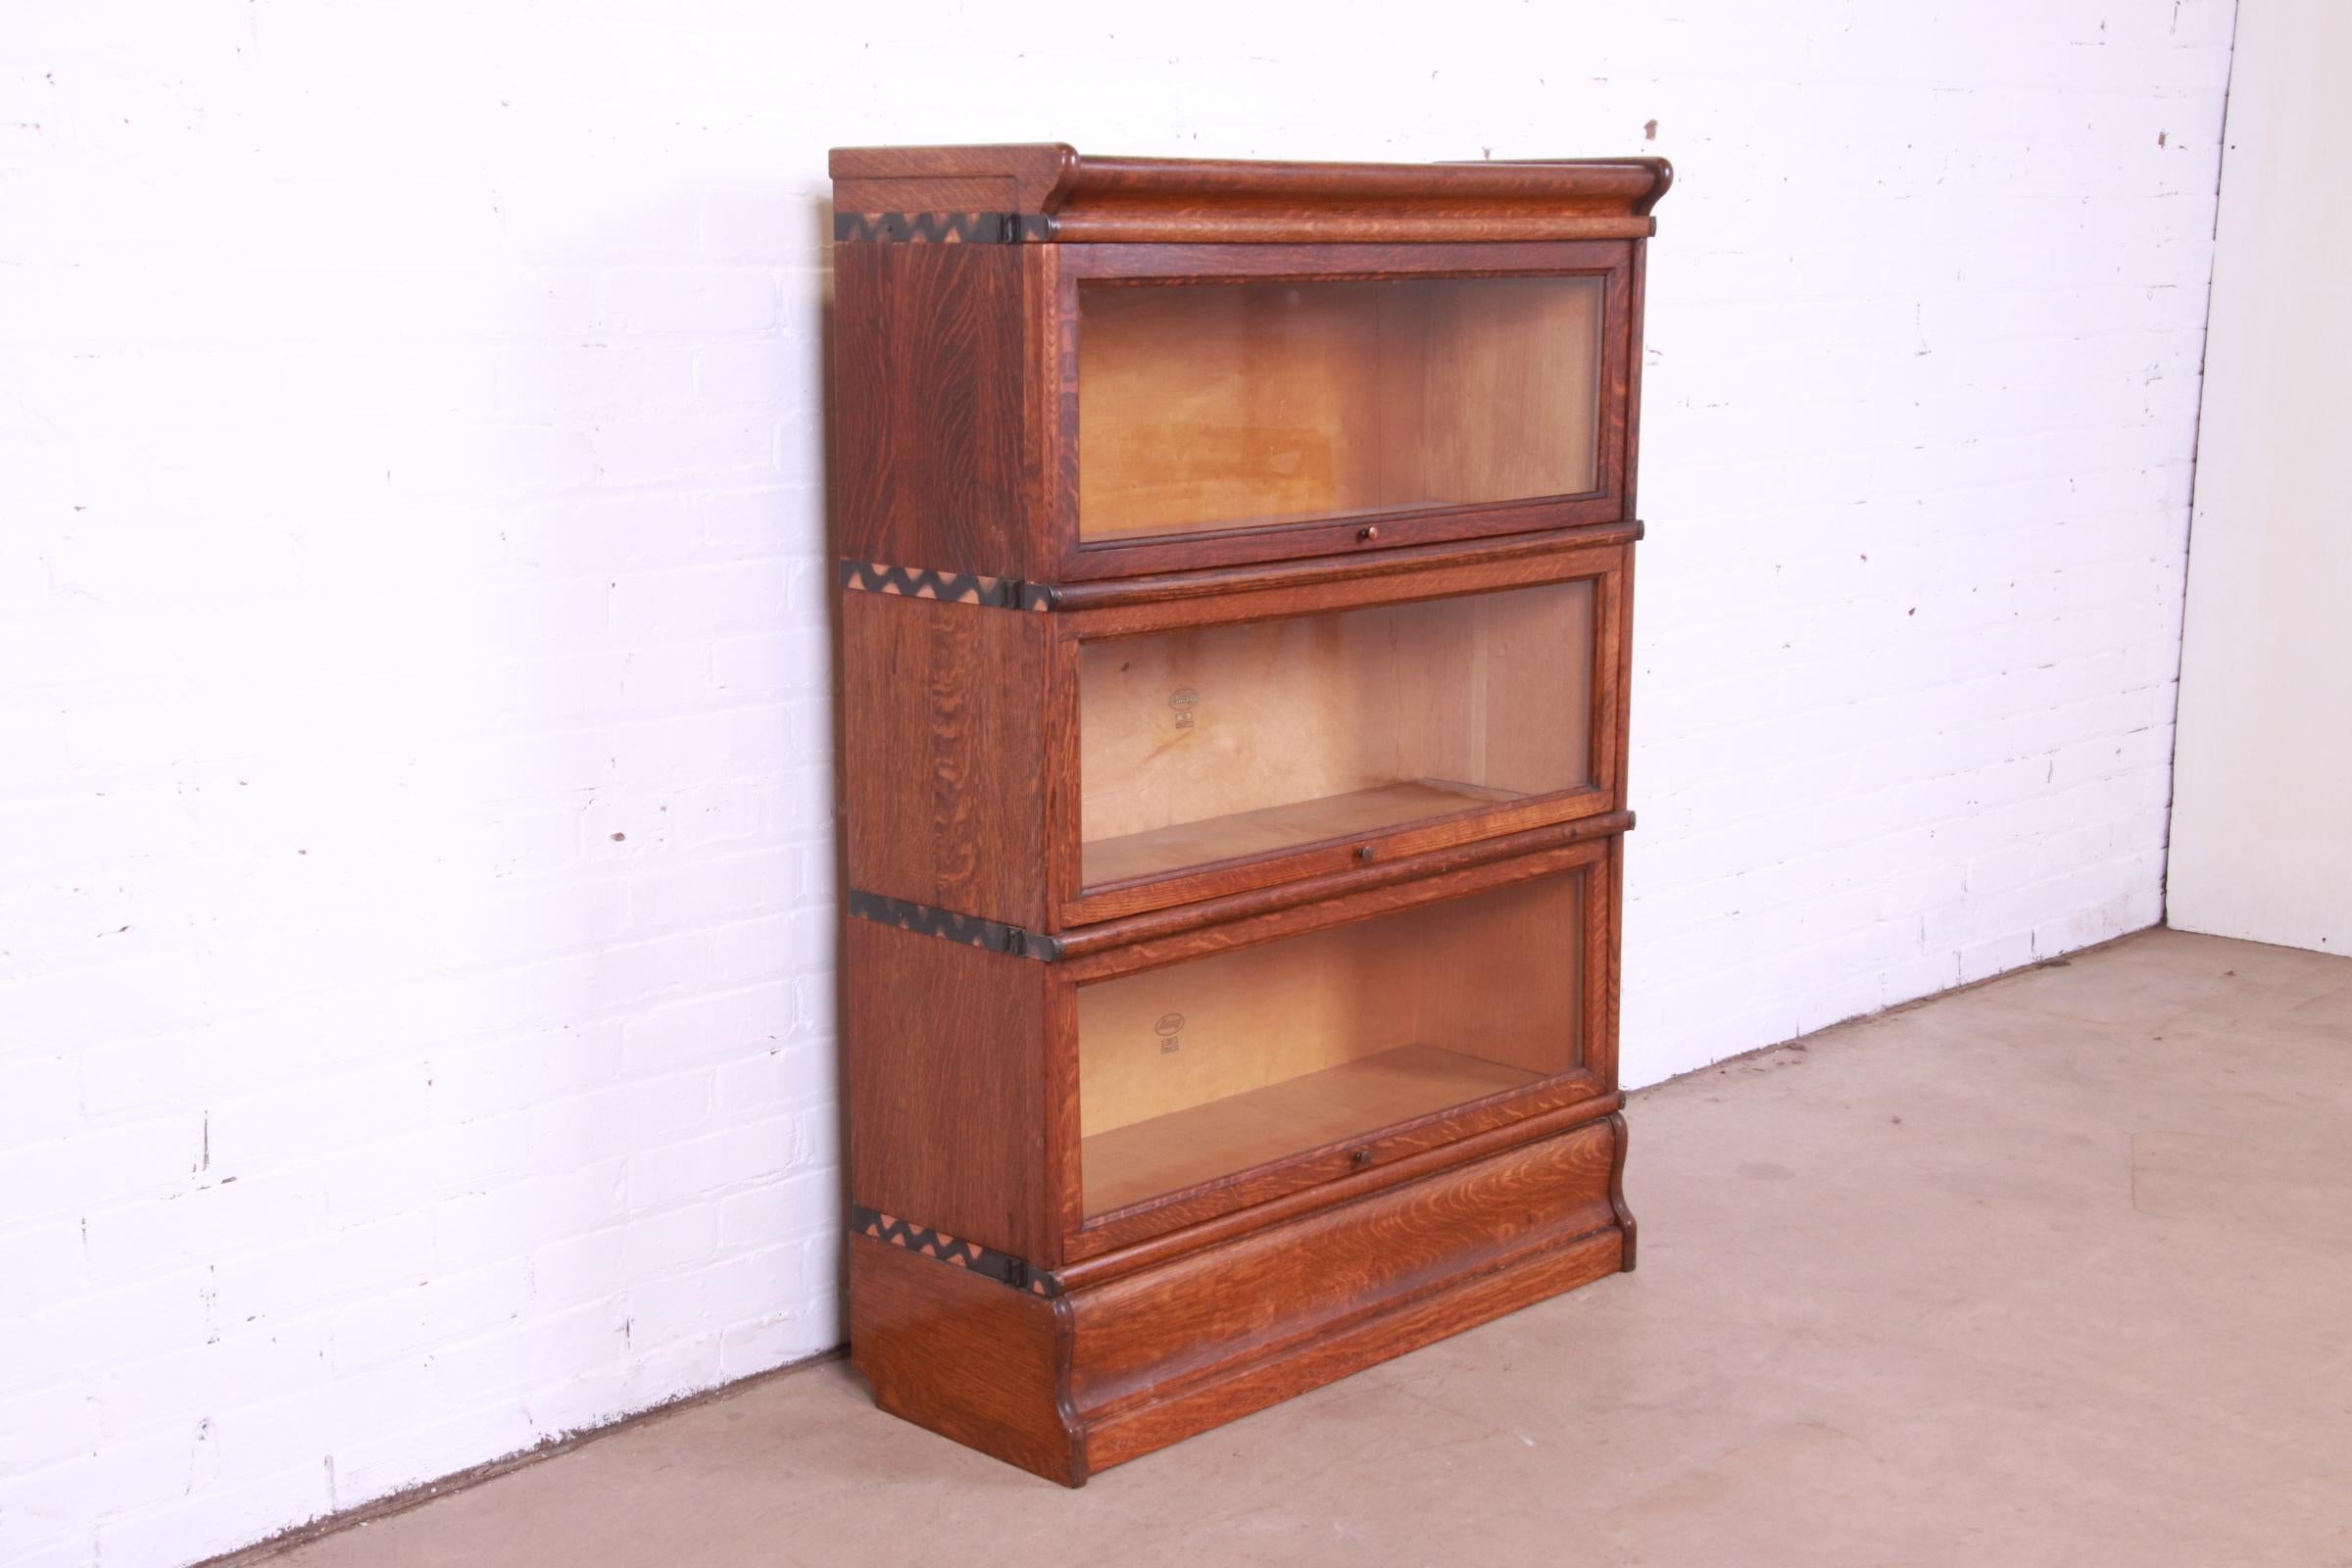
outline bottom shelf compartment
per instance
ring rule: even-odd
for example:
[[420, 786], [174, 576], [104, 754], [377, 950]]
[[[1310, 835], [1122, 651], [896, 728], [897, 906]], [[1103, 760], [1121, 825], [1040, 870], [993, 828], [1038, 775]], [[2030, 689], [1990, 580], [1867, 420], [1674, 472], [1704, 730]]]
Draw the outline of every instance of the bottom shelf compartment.
[[1084, 1138], [1080, 1147], [1087, 1207], [1103, 1212], [1310, 1149], [1539, 1081], [1543, 1074], [1427, 1045], [1413, 1044]]
[[1577, 869], [1079, 984], [1076, 1001], [1079, 1070], [1079, 1173], [1084, 1213], [1096, 1216], [1299, 1155], [1582, 1068], [1587, 871]]

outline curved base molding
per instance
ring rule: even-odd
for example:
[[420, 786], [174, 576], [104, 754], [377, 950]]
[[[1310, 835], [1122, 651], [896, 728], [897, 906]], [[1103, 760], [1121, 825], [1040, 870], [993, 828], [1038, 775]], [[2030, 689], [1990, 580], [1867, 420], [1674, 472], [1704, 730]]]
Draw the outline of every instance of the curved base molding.
[[1090, 1475], [1632, 1264], [1632, 1225], [1619, 1185], [1625, 1138], [1623, 1118], [1612, 1115], [1409, 1182], [1351, 1198], [1342, 1190], [1328, 1207], [1053, 1298], [1008, 1290], [999, 1280], [860, 1233], [851, 1236], [852, 1356], [883, 1409], [1064, 1485], [1079, 1486]]

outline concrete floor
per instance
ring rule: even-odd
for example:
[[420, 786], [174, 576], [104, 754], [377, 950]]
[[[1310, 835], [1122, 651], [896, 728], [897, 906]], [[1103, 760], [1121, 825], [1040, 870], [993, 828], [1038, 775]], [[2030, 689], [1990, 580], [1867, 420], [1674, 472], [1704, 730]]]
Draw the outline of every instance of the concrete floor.
[[847, 1365], [829, 1362], [636, 1427], [430, 1504], [293, 1550], [275, 1563], [310, 1568], [460, 1563], [637, 1565], [986, 1563], [1886, 1565], [2352, 1565], [2352, 960], [2161, 931], [1637, 1095], [1627, 1190], [1642, 1227], [1641, 1267], [1063, 1491], [876, 1412]]

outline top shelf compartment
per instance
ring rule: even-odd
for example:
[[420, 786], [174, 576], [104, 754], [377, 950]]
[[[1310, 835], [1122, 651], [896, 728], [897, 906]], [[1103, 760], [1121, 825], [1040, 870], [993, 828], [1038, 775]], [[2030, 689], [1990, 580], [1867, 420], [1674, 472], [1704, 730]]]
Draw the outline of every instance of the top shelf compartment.
[[1085, 544], [1350, 517], [1366, 519], [1457, 507], [1588, 495], [1597, 489], [1604, 286], [1597, 275], [1173, 284], [1088, 280], [1078, 285], [1078, 533]]
[[1048, 511], [1050, 581], [1073, 581], [1348, 554], [1626, 520], [1636, 262], [1629, 244], [1571, 245], [1072, 247], [1054, 259], [1059, 409], [1045, 436], [1061, 481]]
[[1054, 145], [836, 150], [831, 485], [838, 554], [853, 564], [939, 574], [980, 602], [1056, 606], [1055, 588], [1620, 524], [1632, 520], [1643, 238], [1671, 174], [1659, 160], [1408, 166], [1335, 166], [1094, 158]]

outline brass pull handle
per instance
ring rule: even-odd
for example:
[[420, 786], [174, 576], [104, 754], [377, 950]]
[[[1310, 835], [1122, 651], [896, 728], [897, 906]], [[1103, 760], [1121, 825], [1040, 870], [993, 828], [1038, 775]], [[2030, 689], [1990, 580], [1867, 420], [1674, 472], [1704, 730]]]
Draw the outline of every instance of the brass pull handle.
[[1358, 540], [1362, 542], [1371, 542], [1377, 539], [1379, 535], [1378, 525], [1367, 525], [1360, 527], [1357, 533]]

